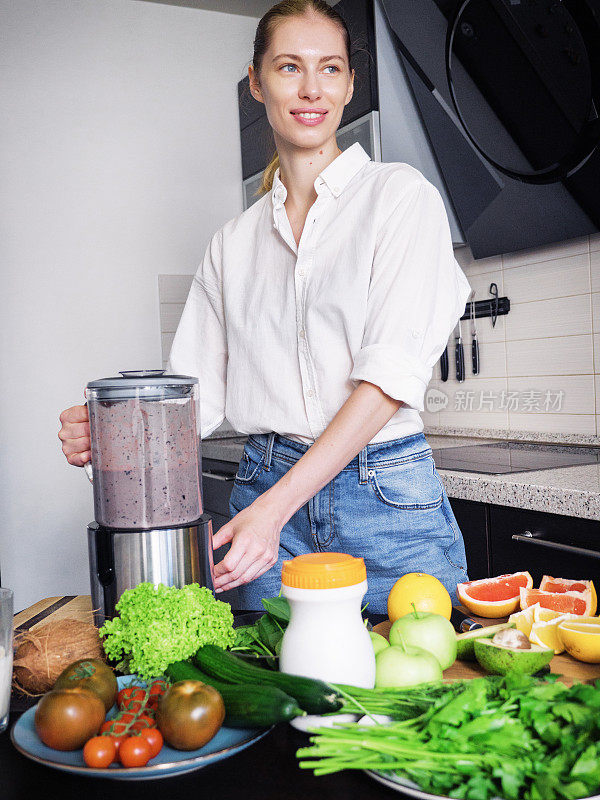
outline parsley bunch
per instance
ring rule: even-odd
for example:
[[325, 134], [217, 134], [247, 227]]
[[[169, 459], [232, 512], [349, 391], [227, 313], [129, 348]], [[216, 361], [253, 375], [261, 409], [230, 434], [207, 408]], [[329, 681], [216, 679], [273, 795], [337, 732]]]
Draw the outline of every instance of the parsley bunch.
[[[576, 684], [569, 688], [561, 683], [519, 675], [509, 675], [503, 678], [489, 677], [435, 687], [429, 702], [424, 696], [425, 685], [414, 690], [397, 690], [394, 704], [415, 702], [414, 715], [387, 725], [368, 726], [353, 724], [317, 730], [311, 740], [312, 746], [299, 749], [300, 767], [313, 769], [317, 776], [345, 769], [367, 769], [407, 778], [426, 791], [465, 800], [574, 800], [598, 793], [600, 786], [600, 680], [593, 685]], [[368, 691], [361, 690], [360, 702], [370, 714]], [[376, 713], [385, 713], [379, 700]]]
[[204, 644], [214, 644], [226, 649], [234, 642], [233, 617], [230, 605], [216, 599], [208, 588], [193, 584], [179, 588], [160, 585], [156, 588], [150, 583], [143, 583], [132, 589], [124, 591], [116, 606], [119, 616], [105, 623], [98, 633], [104, 638], [103, 647], [109, 659], [122, 660], [118, 667], [125, 671], [136, 673], [142, 680], [162, 675], [170, 664], [190, 658]]

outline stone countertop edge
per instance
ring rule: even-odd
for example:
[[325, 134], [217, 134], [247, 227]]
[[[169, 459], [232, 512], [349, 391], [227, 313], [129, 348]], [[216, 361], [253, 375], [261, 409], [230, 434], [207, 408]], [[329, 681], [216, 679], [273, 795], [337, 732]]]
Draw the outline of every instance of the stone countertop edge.
[[[462, 472], [438, 469], [449, 498], [461, 499], [600, 521], [600, 465], [585, 465], [502, 475]], [[446, 428], [432, 427], [423, 430], [433, 450], [445, 447], [486, 443], [501, 440], [508, 440], [578, 445], [600, 445], [600, 437], [575, 434], [553, 434], [505, 431], [492, 429]], [[202, 443], [203, 458], [239, 463], [247, 436], [237, 433], [206, 438]]]

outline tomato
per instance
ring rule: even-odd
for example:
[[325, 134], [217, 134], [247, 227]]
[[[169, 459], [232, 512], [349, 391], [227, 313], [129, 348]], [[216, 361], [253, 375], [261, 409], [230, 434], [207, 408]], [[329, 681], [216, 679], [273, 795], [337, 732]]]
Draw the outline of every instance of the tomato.
[[54, 689], [64, 689], [81, 688], [89, 690], [95, 693], [102, 699], [106, 713], [111, 708], [115, 701], [118, 688], [116, 676], [110, 667], [98, 659], [84, 659], [75, 662], [68, 666], [59, 676], [54, 685]]
[[119, 691], [117, 695], [117, 703], [120, 709], [125, 709], [138, 714], [144, 707], [146, 703], [147, 697], [146, 691], [142, 688], [138, 686], [129, 686]]
[[108, 736], [97, 736], [88, 740], [84, 746], [83, 751], [83, 757], [87, 766], [95, 768], [106, 768], [114, 761], [117, 751], [117, 747], [113, 739]]
[[158, 727], [168, 745], [181, 750], [196, 750], [213, 738], [222, 725], [225, 715], [223, 699], [216, 689], [199, 681], [186, 680], [174, 683], [163, 695], [159, 702], [156, 717]]
[[34, 720], [36, 732], [44, 744], [54, 749], [65, 751], [81, 748], [90, 738], [98, 733], [105, 717], [105, 709], [101, 699], [94, 693], [84, 689], [75, 688], [52, 690], [42, 697], [36, 708]]
[[135, 720], [131, 728], [133, 732], [138, 732], [144, 729], [156, 727], [156, 721], [151, 717], [145, 714], [140, 714]]
[[158, 729], [155, 727], [153, 728], [147, 728], [140, 731], [140, 737], [146, 740], [151, 749], [151, 758], [153, 758], [159, 753], [163, 746], [164, 741], [162, 735]]
[[146, 765], [151, 757], [151, 748], [149, 743], [140, 736], [129, 736], [121, 743], [119, 751], [119, 758], [123, 767], [142, 767]]

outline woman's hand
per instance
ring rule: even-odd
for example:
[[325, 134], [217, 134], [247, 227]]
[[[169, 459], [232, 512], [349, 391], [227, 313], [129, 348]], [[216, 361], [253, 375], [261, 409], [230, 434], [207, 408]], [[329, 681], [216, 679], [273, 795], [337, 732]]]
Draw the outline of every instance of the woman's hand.
[[232, 544], [226, 556], [215, 567], [214, 574], [215, 578], [214, 583], [215, 591], [220, 592], [248, 583], [263, 574], [275, 564], [278, 558], [279, 540], [282, 525], [279, 518], [265, 503], [262, 495], [249, 506], [241, 511], [229, 522], [221, 528], [213, 538], [214, 551], [231, 540]]
[[57, 436], [62, 442], [62, 450], [71, 465], [82, 467], [91, 459], [91, 450], [89, 420], [87, 405], [74, 406], [60, 413], [61, 428]]

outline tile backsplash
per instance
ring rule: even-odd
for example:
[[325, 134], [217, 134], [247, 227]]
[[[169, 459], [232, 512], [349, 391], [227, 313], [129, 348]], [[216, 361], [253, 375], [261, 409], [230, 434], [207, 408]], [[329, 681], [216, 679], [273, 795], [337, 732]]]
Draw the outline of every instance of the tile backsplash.
[[434, 397], [427, 410], [422, 414], [426, 426], [461, 428], [495, 428], [510, 432], [522, 431], [600, 435], [600, 255], [600, 233], [539, 248], [474, 261], [468, 247], [456, 249], [455, 254], [479, 300], [489, 297], [489, 283], [496, 282], [500, 296], [509, 297], [511, 307], [507, 316], [499, 317], [494, 329], [489, 318], [477, 319], [481, 366], [479, 376], [472, 375], [470, 352], [471, 339], [469, 321], [461, 322], [465, 353], [466, 379], [460, 384], [456, 381], [453, 361], [454, 337], [450, 337], [448, 344], [450, 371], [448, 382], [441, 382], [439, 364], [435, 367], [428, 394], [434, 389], [446, 395]]
[[[452, 335], [448, 343], [450, 370], [448, 382], [441, 382], [439, 364], [435, 367], [428, 394], [434, 389], [446, 396], [437, 399], [439, 410], [422, 412], [425, 425], [445, 428], [493, 428], [510, 432], [531, 431], [552, 433], [600, 435], [600, 234], [537, 248], [474, 261], [468, 246], [455, 250], [455, 255], [476, 294], [475, 300], [487, 299], [491, 282], [497, 283], [500, 296], [507, 296], [512, 304], [508, 315], [499, 317], [494, 328], [489, 318], [479, 318], [477, 324], [481, 365], [479, 375], [474, 376], [471, 369], [469, 321], [462, 321], [466, 371], [466, 380], [459, 384], [455, 378]], [[163, 366], [166, 366], [171, 345], [193, 277], [189, 275], [159, 275], [160, 321]]]

